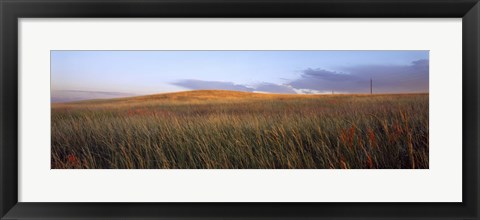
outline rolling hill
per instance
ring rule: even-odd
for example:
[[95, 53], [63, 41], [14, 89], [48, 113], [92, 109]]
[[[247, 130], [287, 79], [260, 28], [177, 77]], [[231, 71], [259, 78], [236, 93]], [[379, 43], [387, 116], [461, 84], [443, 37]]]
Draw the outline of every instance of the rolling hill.
[[53, 106], [72, 105], [79, 105], [77, 104], [86, 105], [91, 104], [95, 105], [104, 104], [102, 105], [111, 104], [139, 104], [147, 102], [152, 103], [166, 103], [175, 102], [180, 103], [213, 101], [222, 102], [262, 100], [271, 100], [276, 99], [280, 100], [305, 99], [327, 98], [338, 97], [357, 97], [392, 96], [398, 96], [419, 95], [417, 94], [376, 94], [372, 95], [368, 94], [292, 94], [282, 94], [260, 93], [225, 90], [192, 90], [194, 91], [189, 91], [166, 93], [138, 96], [134, 96], [122, 98], [100, 99], [85, 100], [79, 101], [60, 103], [54, 103]]

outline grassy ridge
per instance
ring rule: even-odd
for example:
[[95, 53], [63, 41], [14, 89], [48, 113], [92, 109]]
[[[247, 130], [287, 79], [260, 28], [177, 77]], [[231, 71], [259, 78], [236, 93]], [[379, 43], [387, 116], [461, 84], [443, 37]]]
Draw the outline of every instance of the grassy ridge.
[[399, 95], [274, 95], [221, 91], [196, 91], [121, 99], [91, 101], [52, 105], [52, 155], [51, 162], [52, 168], [141, 168], [146, 169], [171, 168], [186, 169], [207, 168], [248, 168], [252, 169], [289, 168], [319, 169], [326, 168], [428, 168], [428, 94]]

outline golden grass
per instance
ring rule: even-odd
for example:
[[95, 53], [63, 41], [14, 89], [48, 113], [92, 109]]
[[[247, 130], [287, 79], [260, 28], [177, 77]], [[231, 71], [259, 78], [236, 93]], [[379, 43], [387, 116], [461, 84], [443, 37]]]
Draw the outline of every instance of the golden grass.
[[275, 169], [372, 168], [428, 168], [428, 94], [380, 95], [281, 95], [209, 90], [162, 94], [129, 98], [87, 101], [52, 105], [52, 168], [84, 168], [105, 169], [114, 168], [129, 169], [133, 168], [150, 169], [202, 169], [206, 168], [227, 169]]

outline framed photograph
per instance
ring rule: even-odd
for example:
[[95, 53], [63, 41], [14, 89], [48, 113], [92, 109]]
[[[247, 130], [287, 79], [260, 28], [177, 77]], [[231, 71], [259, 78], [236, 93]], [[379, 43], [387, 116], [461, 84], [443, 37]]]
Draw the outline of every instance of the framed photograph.
[[479, 108], [479, 32], [480, 6], [477, 0], [353, 1], [312, 0], [308, 1], [276, 0], [269, 1], [157, 0], [138, 1], [44, 0], [5, 0], [0, 2], [1, 24], [1, 64], [0, 219], [202, 219], [374, 219], [479, 219]]

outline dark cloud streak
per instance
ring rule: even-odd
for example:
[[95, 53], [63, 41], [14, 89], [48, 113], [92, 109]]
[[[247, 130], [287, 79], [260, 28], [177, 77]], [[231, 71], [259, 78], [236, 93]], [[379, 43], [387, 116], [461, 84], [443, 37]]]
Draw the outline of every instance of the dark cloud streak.
[[369, 93], [370, 79], [373, 79], [374, 85], [374, 92], [379, 93], [395, 93], [418, 92], [428, 92], [429, 88], [429, 64], [428, 60], [417, 60], [408, 65], [368, 65], [344, 67], [338, 69], [342, 72], [337, 72], [320, 69], [308, 69], [304, 70], [298, 79], [293, 80], [287, 84], [294, 88], [299, 89], [310, 89], [322, 91], [330, 91], [332, 90], [351, 93]]

